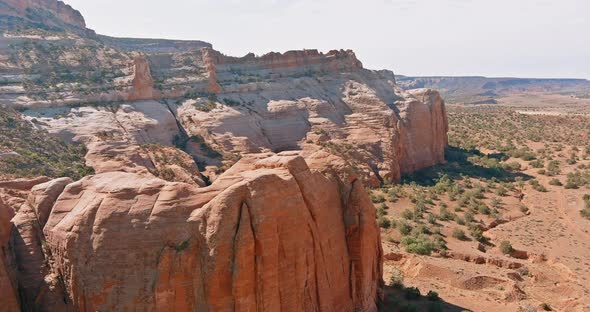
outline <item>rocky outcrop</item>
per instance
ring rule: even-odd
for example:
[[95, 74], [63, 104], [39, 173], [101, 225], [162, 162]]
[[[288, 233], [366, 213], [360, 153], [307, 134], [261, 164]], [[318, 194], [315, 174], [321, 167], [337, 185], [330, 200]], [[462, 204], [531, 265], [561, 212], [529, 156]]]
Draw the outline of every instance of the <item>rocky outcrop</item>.
[[40, 227], [43, 228], [47, 221], [53, 205], [66, 186], [67, 185], [73, 183], [72, 179], [66, 177], [57, 179], [41, 184], [35, 185], [31, 190], [28, 196], [28, 205], [35, 211], [33, 211], [36, 221], [39, 222]]
[[[40, 207], [35, 207], [25, 204], [20, 207], [18, 212], [12, 221], [13, 227], [11, 237], [11, 244], [10, 248], [18, 268], [16, 276], [21, 307], [25, 311], [66, 311], [65, 296], [58, 275], [52, 272], [49, 267], [50, 253], [44, 245], [45, 239], [42, 231], [42, 227], [36, 214]], [[55, 186], [64, 186], [59, 181], [55, 184], [45, 186], [48, 193], [38, 196], [52, 199], [56, 191]]]
[[73, 26], [82, 29], [86, 28], [85, 20], [79, 11], [76, 10], [61, 1], [53, 0], [1, 0], [0, 3], [3, 3], [0, 9], [0, 13], [21, 18], [28, 19], [35, 23], [38, 23], [37, 26], [43, 24], [50, 26], [61, 26], [64, 24]]
[[13, 260], [10, 253], [9, 246], [9, 242], [12, 226], [10, 221], [14, 215], [14, 211], [4, 203], [0, 197], [0, 304], [0, 311], [6, 312], [19, 311], [20, 307], [17, 298], [17, 294], [14, 267], [11, 267]]
[[[207, 143], [220, 152], [239, 154], [264, 151], [302, 150], [311, 153], [320, 149], [341, 156], [359, 169], [365, 182], [376, 187], [386, 181], [397, 181], [402, 175], [444, 162], [444, 151], [447, 144], [447, 123], [444, 102], [436, 91], [425, 89], [406, 92], [396, 86], [393, 73], [359, 69], [332, 74], [318, 75], [319, 78], [308, 77], [288, 78], [289, 71], [273, 71], [273, 75], [288, 75], [282, 78], [270, 78], [269, 82], [236, 84], [224, 83], [229, 80], [222, 71], [217, 74], [225, 90], [217, 95], [216, 109], [207, 112], [201, 108], [207, 100], [186, 101], [177, 110], [177, 115], [188, 134], [203, 137]], [[265, 72], [251, 71], [261, 74]]]
[[204, 55], [208, 61], [218, 66], [220, 70], [243, 71], [278, 70], [297, 70], [311, 72], [333, 72], [358, 70], [363, 68], [362, 64], [357, 58], [352, 50], [333, 50], [324, 54], [315, 49], [309, 50], [294, 50], [283, 53], [273, 52], [268, 53], [259, 57], [251, 53], [243, 57], [232, 57], [226, 56], [212, 49], [204, 49]]
[[55, 269], [62, 275], [73, 310], [85, 311], [108, 310], [243, 311], [376, 311], [376, 301], [381, 282], [381, 252], [379, 230], [375, 222], [375, 211], [360, 181], [350, 171], [344, 170], [345, 164], [326, 153], [315, 154], [306, 161], [296, 154], [284, 153], [279, 155], [254, 155], [240, 161], [209, 187], [202, 188], [119, 172], [105, 173], [68, 185], [57, 201], [44, 229], [48, 245], [55, 259]]
[[400, 157], [399, 162], [399, 166], [401, 174], [409, 173], [444, 162], [444, 152], [448, 142], [447, 134], [448, 130], [448, 125], [444, 102], [438, 92], [428, 89], [416, 89], [408, 91], [411, 96], [400, 109], [401, 122], [398, 126], [400, 133], [405, 134], [402, 139], [398, 148]]
[[204, 64], [207, 74], [208, 78], [207, 87], [207, 92], [212, 93], [220, 93], [222, 89], [218, 82], [217, 71], [216, 65], [223, 62], [223, 56], [218, 52], [212, 49], [208, 48], [202, 49], [203, 59]]
[[127, 99], [131, 101], [144, 100], [149, 100], [154, 99], [154, 82], [151, 74], [150, 69], [149, 61], [143, 56], [139, 56], [134, 59], [133, 69], [132, 84], [132, 88]]
[[[2, 250], [0, 265], [0, 301], [9, 305], [0, 307], [0, 311], [66, 311], [67, 307], [62, 285], [58, 275], [51, 272], [50, 265], [51, 255], [45, 244], [45, 240], [42, 230], [42, 225], [47, 219], [53, 205], [67, 184], [73, 181], [68, 178], [62, 178], [44, 183], [39, 180], [29, 180], [29, 190], [18, 184], [4, 185], [8, 192], [2, 196], [20, 196], [22, 191], [29, 191], [28, 199], [21, 201], [16, 198], [10, 201], [11, 205], [5, 204], [0, 198], [0, 246]], [[36, 182], [42, 183], [32, 186]]]

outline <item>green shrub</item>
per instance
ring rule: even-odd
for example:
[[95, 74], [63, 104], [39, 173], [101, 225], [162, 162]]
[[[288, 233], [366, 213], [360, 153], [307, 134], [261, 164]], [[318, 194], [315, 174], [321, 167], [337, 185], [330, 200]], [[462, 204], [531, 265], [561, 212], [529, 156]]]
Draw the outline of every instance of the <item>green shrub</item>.
[[21, 118], [19, 114], [11, 109], [0, 107], [0, 151], [14, 151], [18, 156], [0, 159], [0, 175], [4, 175], [8, 178], [24, 178], [40, 176], [46, 176], [54, 178], [61, 177], [70, 177], [77, 180], [87, 175], [94, 174], [94, 169], [86, 166], [85, 157], [87, 150], [83, 144], [70, 144], [51, 136], [44, 131], [35, 129], [29, 122]]
[[585, 206], [580, 212], [581, 216], [587, 219], [590, 219], [590, 194], [586, 194], [583, 198]]
[[398, 226], [398, 228], [401, 234], [403, 235], [407, 235], [411, 233], [412, 229], [411, 225], [410, 225], [405, 221], [401, 221]]
[[427, 294], [426, 296], [429, 301], [439, 301], [440, 299], [439, 294], [437, 292], [430, 290]]
[[401, 241], [407, 252], [422, 255], [431, 255], [432, 251], [434, 251], [435, 247], [433, 243], [424, 234], [421, 234], [416, 236], [412, 235], [404, 236]]
[[432, 224], [436, 224], [437, 220], [437, 216], [431, 213], [429, 213], [427, 217], [428, 222]]
[[414, 214], [411, 210], [407, 209], [406, 209], [402, 212], [402, 216], [404, 219], [411, 220], [414, 218]]
[[404, 292], [406, 300], [416, 300], [420, 299], [421, 295], [420, 290], [416, 287], [407, 287], [409, 288], [405, 288]]
[[384, 217], [382, 217], [378, 219], [378, 224], [381, 228], [385, 229], [389, 229], [391, 226], [391, 221], [388, 219]]
[[480, 242], [484, 242], [487, 240], [484, 236], [483, 234], [483, 230], [478, 226], [477, 225], [473, 225], [470, 229], [470, 234], [475, 240]]
[[549, 162], [547, 166], [547, 175], [550, 176], [554, 176], [559, 174], [560, 172], [560, 165], [558, 161], [554, 160], [553, 160]]
[[452, 236], [457, 239], [461, 240], [465, 240], [467, 238], [465, 233], [464, 230], [460, 229], [454, 229], [452, 233]]
[[389, 286], [390, 286], [396, 289], [403, 289], [404, 285], [404, 275], [402, 271], [396, 268], [395, 267], [390, 278], [389, 282]]
[[370, 198], [373, 203], [384, 203], [386, 200], [384, 196], [382, 195], [376, 195], [372, 194], [371, 193]]
[[500, 251], [504, 254], [509, 254], [513, 252], [514, 250], [510, 242], [508, 241], [502, 241], [499, 248], [500, 248]]
[[387, 211], [382, 207], [378, 207], [376, 210], [376, 214], [377, 218], [380, 218], [385, 216], [386, 214], [387, 216]]

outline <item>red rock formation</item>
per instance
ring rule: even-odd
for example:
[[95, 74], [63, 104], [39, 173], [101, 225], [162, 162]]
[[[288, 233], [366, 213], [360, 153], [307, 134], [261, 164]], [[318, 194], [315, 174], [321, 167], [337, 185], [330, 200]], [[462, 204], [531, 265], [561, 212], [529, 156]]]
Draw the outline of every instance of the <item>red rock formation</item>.
[[148, 59], [144, 56], [139, 56], [134, 59], [133, 67], [133, 71], [132, 88], [127, 99], [131, 101], [140, 100], [149, 100], [154, 98], [154, 83], [153, 79], [151, 75], [150, 66]]
[[375, 211], [361, 183], [350, 171], [338, 169], [345, 167], [328, 154], [317, 154], [310, 158], [308, 167], [304, 159], [293, 154], [284, 154], [277, 156], [253, 156], [242, 160], [223, 175], [210, 187], [202, 188], [119, 172], [100, 174], [69, 185], [56, 203], [44, 231], [51, 251], [55, 258], [55, 269], [61, 273], [74, 309], [89, 311], [102, 310], [247, 311], [376, 311], [377, 292], [381, 284], [381, 251], [379, 233], [375, 220]]
[[437, 91], [426, 89], [418, 89], [407, 91], [410, 95], [416, 98], [416, 100], [409, 100], [404, 107], [400, 108], [400, 114], [401, 118], [398, 124], [399, 133], [401, 133], [401, 139], [399, 143], [398, 153], [399, 157], [399, 170], [401, 174], [409, 173], [444, 162], [444, 152], [448, 142], [447, 131], [448, 133], [448, 125], [444, 102]]
[[36, 177], [38, 178], [26, 179], [18, 179], [14, 180], [0, 181], [0, 188], [12, 189], [19, 190], [23, 190], [27, 191], [34, 187], [36, 185], [47, 182], [51, 180], [49, 177]]
[[217, 51], [209, 48], [203, 49], [205, 62], [211, 62], [216, 65], [236, 65], [240, 68], [247, 70], [256, 70], [271, 69], [276, 70], [293, 69], [295, 68], [312, 70], [315, 72], [324, 71], [328, 72], [347, 71], [355, 70], [363, 68], [362, 64], [357, 58], [352, 50], [333, 50], [324, 54], [315, 49], [309, 50], [298, 50], [288, 51], [284, 53], [271, 52], [259, 57], [251, 53], [243, 57], [232, 57], [226, 56]]
[[73, 179], [65, 177], [50, 181], [46, 183], [35, 185], [31, 190], [28, 197], [28, 204], [34, 209], [35, 217], [39, 223], [41, 228], [44, 226], [48, 218], [54, 203], [67, 184], [73, 183]]
[[15, 281], [14, 270], [9, 267], [9, 264], [13, 261], [10, 259], [9, 246], [9, 242], [12, 226], [10, 221], [14, 215], [14, 211], [3, 202], [0, 197], [0, 311], [12, 312], [21, 310], [17, 299], [17, 294], [15, 286]]
[[[27, 311], [65, 311], [67, 307], [64, 301], [64, 294], [57, 274], [52, 273], [49, 266], [50, 254], [43, 246], [44, 238], [41, 227], [37, 218], [35, 207], [25, 204], [19, 208], [18, 212], [12, 221], [13, 227], [11, 238], [11, 250], [18, 266], [17, 277], [17, 282], [22, 308]], [[56, 190], [46, 189], [50, 192], [39, 196], [43, 197], [52, 197], [51, 192]]]
[[202, 48], [202, 53], [204, 65], [207, 72], [208, 76], [207, 92], [214, 93], [221, 93], [222, 89], [217, 80], [217, 73], [216, 64], [222, 63], [224, 58], [220, 53], [210, 48]]
[[27, 9], [43, 9], [51, 12], [59, 19], [63, 22], [80, 28], [85, 29], [86, 27], [85, 21], [80, 12], [74, 9], [69, 5], [66, 4], [61, 1], [53, 0], [3, 0], [0, 2], [4, 2], [19, 14], [22, 15], [26, 15]]

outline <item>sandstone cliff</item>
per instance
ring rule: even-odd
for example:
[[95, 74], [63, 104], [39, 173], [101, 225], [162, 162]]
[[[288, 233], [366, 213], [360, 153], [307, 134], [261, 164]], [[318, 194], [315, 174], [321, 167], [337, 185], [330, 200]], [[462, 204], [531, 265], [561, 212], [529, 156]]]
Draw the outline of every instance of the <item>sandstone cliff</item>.
[[[63, 179], [35, 187], [13, 221], [12, 236], [25, 238], [21, 242], [14, 240], [8, 250], [19, 258], [26, 249], [29, 255], [18, 262], [24, 267], [15, 274], [22, 303], [34, 310], [118, 311], [122, 310], [197, 311], [375, 311], [381, 282], [381, 251], [379, 230], [375, 222], [375, 211], [360, 180], [338, 159], [326, 153], [313, 154], [306, 161], [295, 152], [276, 155], [253, 155], [240, 161], [209, 187], [199, 188], [188, 184], [174, 183], [131, 173], [115, 172], [100, 174], [66, 186]], [[1, 274], [2, 302], [16, 302], [6, 278]], [[43, 220], [52, 199], [54, 203], [42, 233], [36, 233]], [[65, 186], [59, 198], [55, 196]]]
[[61, 1], [53, 0], [0, 0], [0, 15], [2, 22], [0, 22], [0, 29], [7, 28], [12, 28], [16, 26], [29, 26], [60, 30], [69, 29], [86, 30], [86, 26], [85, 21], [81, 13]]
[[[0, 102], [18, 109], [31, 127], [67, 141], [86, 145], [86, 162], [96, 174], [80, 180], [38, 178], [0, 183], [0, 298], [9, 311], [131, 311], [375, 311], [382, 287], [382, 252], [374, 208], [364, 188], [400, 179], [401, 175], [443, 162], [448, 130], [444, 103], [438, 92], [426, 89], [402, 91], [392, 72], [366, 70], [351, 50], [318, 51], [307, 50], [238, 57], [225, 56], [204, 42], [109, 38], [78, 30], [85, 25], [70, 8], [49, 0], [10, 2], [10, 13], [22, 27], [1, 29], [0, 38]], [[56, 17], [38, 29], [26, 13], [39, 6]]]

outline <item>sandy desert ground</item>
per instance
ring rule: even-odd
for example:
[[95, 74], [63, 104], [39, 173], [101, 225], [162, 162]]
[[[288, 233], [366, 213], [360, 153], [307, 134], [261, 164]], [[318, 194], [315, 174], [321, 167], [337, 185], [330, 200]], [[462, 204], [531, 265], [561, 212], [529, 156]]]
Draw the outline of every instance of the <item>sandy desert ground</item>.
[[[448, 105], [451, 150], [460, 156], [450, 158], [446, 164], [409, 177], [399, 186], [392, 186], [372, 191], [380, 219], [385, 257], [385, 281], [390, 285], [386, 292], [388, 311], [590, 311], [590, 221], [580, 214], [585, 208], [584, 195], [589, 194], [590, 170], [590, 101], [559, 94], [528, 93], [511, 95], [501, 99], [498, 105]], [[422, 296], [417, 299], [410, 299], [415, 292], [412, 287], [418, 288]]]

